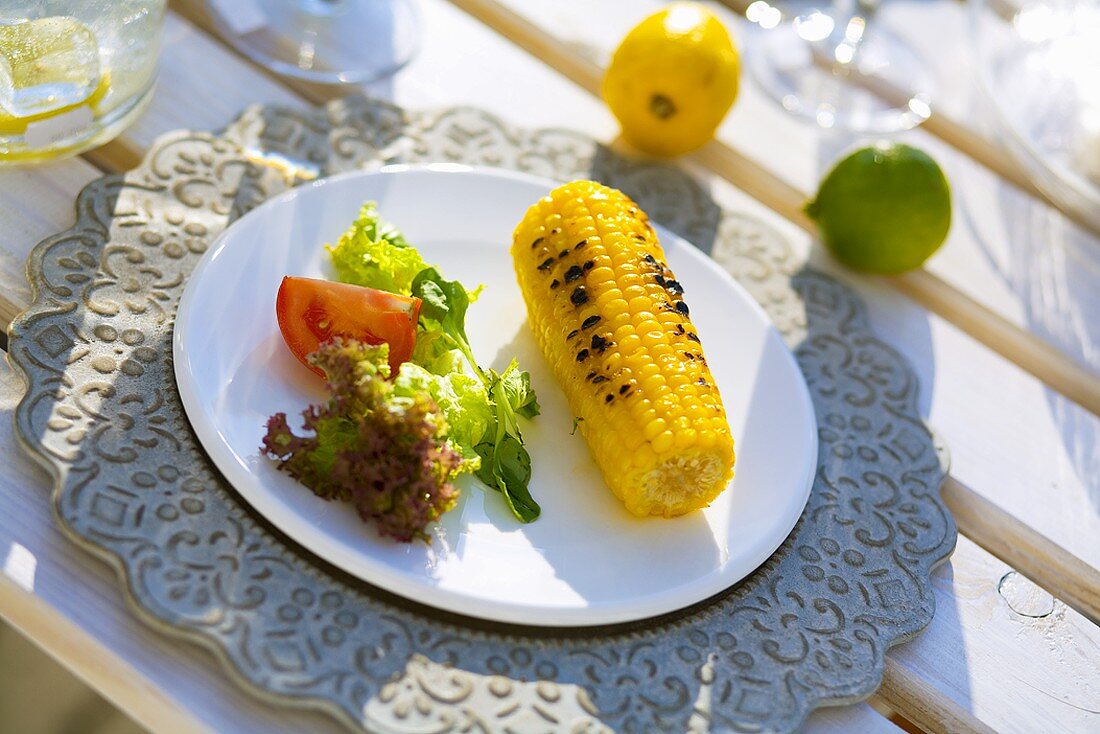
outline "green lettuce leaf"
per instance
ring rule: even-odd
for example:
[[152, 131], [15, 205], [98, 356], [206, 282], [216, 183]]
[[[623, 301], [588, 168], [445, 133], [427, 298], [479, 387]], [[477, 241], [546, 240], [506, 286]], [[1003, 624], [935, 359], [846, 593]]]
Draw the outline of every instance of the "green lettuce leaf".
[[363, 205], [355, 222], [340, 238], [336, 246], [326, 246], [340, 281], [404, 295], [410, 295], [413, 279], [427, 266], [417, 250], [409, 245], [400, 232], [391, 224], [381, 219], [375, 202], [368, 202]]
[[500, 377], [502, 391], [513, 411], [520, 416], [531, 419], [540, 414], [540, 408], [531, 381], [530, 374], [526, 371], [519, 369], [517, 360], [513, 359], [505, 371]]
[[436, 374], [416, 364], [409, 362], [402, 364], [394, 382], [394, 390], [396, 395], [412, 398], [427, 393], [441, 410], [448, 424], [448, 439], [454, 449], [460, 453], [463, 459], [460, 471], [477, 471], [481, 465], [481, 458], [475, 448], [492, 426], [494, 419], [494, 409], [488, 393], [480, 379], [461, 371], [450, 371], [443, 374]]

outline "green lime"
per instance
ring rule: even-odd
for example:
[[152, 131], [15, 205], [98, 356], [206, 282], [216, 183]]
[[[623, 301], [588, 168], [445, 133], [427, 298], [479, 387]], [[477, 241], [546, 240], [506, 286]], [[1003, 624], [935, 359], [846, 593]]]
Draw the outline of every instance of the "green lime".
[[855, 270], [885, 274], [894, 274], [917, 268], [941, 246], [947, 236], [951, 220], [951, 197], [948, 183], [938, 164], [923, 151], [904, 144], [884, 143], [858, 150], [836, 164], [823, 180], [815, 198], [804, 206], [807, 214], [818, 223], [824, 243], [839, 260]]

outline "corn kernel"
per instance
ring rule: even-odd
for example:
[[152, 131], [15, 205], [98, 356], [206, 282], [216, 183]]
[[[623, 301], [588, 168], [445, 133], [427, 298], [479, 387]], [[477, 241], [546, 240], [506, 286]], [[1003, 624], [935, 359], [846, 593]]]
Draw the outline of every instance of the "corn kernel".
[[666, 430], [667, 424], [665, 420], [661, 418], [655, 418], [644, 427], [644, 435], [646, 439], [651, 441], [659, 434]]
[[642, 340], [637, 334], [631, 333], [626, 336], [618, 340], [619, 348], [623, 354], [628, 355], [633, 353], [642, 346]]
[[670, 451], [674, 445], [674, 434], [670, 431], [666, 430], [655, 437], [652, 441], [652, 446], [655, 452], [660, 454]]

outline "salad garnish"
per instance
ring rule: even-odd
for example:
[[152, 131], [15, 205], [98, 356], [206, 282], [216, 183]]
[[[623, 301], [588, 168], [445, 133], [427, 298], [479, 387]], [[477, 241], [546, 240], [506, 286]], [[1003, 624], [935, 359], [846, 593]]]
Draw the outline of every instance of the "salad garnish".
[[[365, 203], [355, 223], [329, 251], [340, 281], [421, 299], [419, 326], [411, 362], [429, 374], [420, 376], [425, 385], [432, 395], [455, 391], [460, 399], [439, 402], [450, 424], [485, 423], [485, 431], [470, 444], [471, 432], [458, 431], [462, 440], [451, 440], [465, 461], [473, 462], [477, 477], [501, 493], [515, 516], [524, 523], [536, 520], [541, 510], [527, 489], [531, 474], [530, 461], [516, 417], [534, 418], [540, 409], [528, 375], [513, 361], [503, 373], [481, 367], [477, 362], [465, 331], [466, 311], [482, 289], [468, 290], [458, 281], [445, 279], [438, 269], [427, 264], [396, 227], [380, 218], [375, 202]], [[475, 381], [459, 379], [453, 375], [473, 377]], [[402, 366], [398, 380], [407, 368]]]
[[448, 428], [442, 409], [424, 392], [410, 393], [389, 380], [388, 345], [369, 345], [360, 341], [338, 337], [324, 343], [308, 359], [325, 373], [329, 399], [324, 406], [311, 406], [302, 412], [304, 435], [296, 435], [289, 426], [285, 412], [270, 417], [262, 448], [279, 461], [279, 467], [322, 498], [350, 502], [363, 520], [373, 521], [382, 534], [404, 542], [428, 538], [425, 527], [453, 507], [459, 495], [451, 480], [463, 470], [461, 457], [446, 440]]
[[[262, 449], [280, 462], [279, 466], [322, 497], [353, 502], [363, 520], [374, 520], [383, 534], [404, 541], [429, 538], [424, 527], [453, 506], [459, 494], [451, 479], [467, 471], [501, 493], [514, 516], [525, 523], [537, 520], [541, 509], [530, 494], [531, 463], [518, 423], [519, 417], [534, 418], [540, 409], [529, 375], [513, 360], [502, 374], [478, 365], [465, 330], [467, 310], [480, 293], [444, 276], [426, 261], [393, 225], [380, 219], [375, 202], [365, 203], [352, 227], [328, 250], [342, 288], [354, 289], [347, 293], [326, 289], [323, 282], [287, 277], [280, 292], [279, 324], [293, 351], [332, 332], [305, 360], [311, 368], [325, 375], [330, 397], [326, 406], [312, 406], [303, 413], [305, 436], [295, 435], [282, 412], [270, 418]], [[392, 328], [403, 314], [415, 320], [415, 336], [410, 355], [404, 338], [398, 355], [385, 344], [403, 333], [398, 327], [385, 335], [375, 333], [373, 325], [383, 323]], [[281, 294], [293, 286], [301, 296], [294, 300]], [[405, 298], [391, 304], [386, 298]]]

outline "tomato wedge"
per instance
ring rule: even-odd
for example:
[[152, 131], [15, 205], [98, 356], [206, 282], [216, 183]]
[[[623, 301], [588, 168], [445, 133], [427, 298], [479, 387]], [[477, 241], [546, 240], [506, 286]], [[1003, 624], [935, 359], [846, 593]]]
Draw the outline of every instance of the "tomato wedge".
[[400, 364], [408, 360], [412, 355], [421, 303], [420, 299], [359, 286], [324, 280], [285, 276], [278, 292], [276, 307], [278, 322], [286, 344], [298, 359], [313, 371], [323, 377], [323, 371], [308, 364], [306, 357], [317, 349], [322, 342], [337, 336], [356, 339], [372, 344], [388, 343], [391, 373], [395, 374]]

